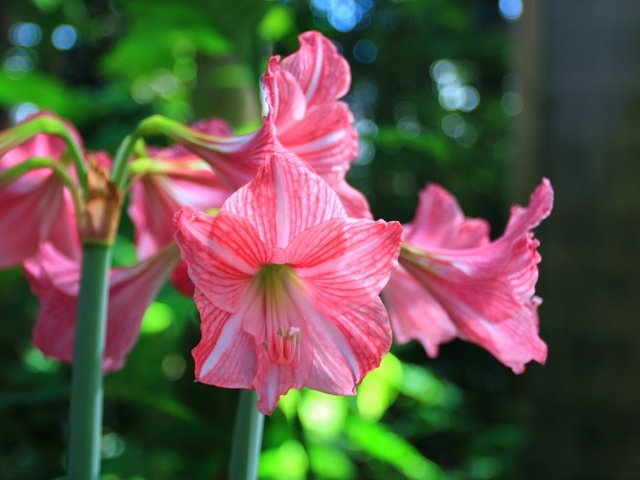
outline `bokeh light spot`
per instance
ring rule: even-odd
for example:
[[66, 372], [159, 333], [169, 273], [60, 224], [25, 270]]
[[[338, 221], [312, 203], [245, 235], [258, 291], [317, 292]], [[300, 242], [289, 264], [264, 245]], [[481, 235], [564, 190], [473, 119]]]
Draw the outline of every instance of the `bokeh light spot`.
[[28, 102], [16, 104], [10, 111], [10, 119], [13, 124], [19, 123], [26, 119], [28, 116], [33, 114], [39, 111], [39, 108], [35, 104]]
[[354, 46], [353, 50], [354, 58], [359, 62], [364, 64], [368, 64], [372, 63], [376, 60], [378, 52], [377, 47], [374, 43], [368, 40], [361, 39]]
[[32, 47], [36, 45], [40, 42], [42, 33], [41, 29], [37, 24], [30, 22], [19, 22], [21, 23], [16, 23], [11, 26], [9, 32], [9, 40], [14, 45], [24, 47]]
[[499, 11], [503, 18], [509, 21], [514, 21], [518, 19], [522, 15], [523, 7], [522, 0], [499, 0]]
[[78, 32], [76, 28], [70, 25], [66, 24], [61, 24], [56, 27], [53, 31], [51, 37], [52, 43], [56, 49], [61, 50], [68, 50], [74, 47], [78, 40]]

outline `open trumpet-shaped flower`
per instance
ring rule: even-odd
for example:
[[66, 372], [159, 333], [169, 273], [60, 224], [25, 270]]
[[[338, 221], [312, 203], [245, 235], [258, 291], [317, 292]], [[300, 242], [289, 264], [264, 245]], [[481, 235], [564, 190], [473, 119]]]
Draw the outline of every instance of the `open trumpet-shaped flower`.
[[528, 208], [513, 206], [505, 234], [490, 242], [487, 223], [482, 220], [464, 218], [456, 199], [438, 185], [430, 185], [421, 193], [419, 206], [413, 223], [405, 227], [406, 242], [401, 253], [400, 268], [394, 273], [383, 295], [389, 311], [395, 336], [400, 343], [416, 338], [422, 343], [429, 356], [436, 357], [439, 344], [458, 337], [482, 346], [516, 373], [521, 373], [526, 363], [533, 360], [544, 364], [548, 348], [539, 337], [537, 308], [541, 300], [534, 295], [540, 257], [537, 251], [538, 242], [530, 231], [552, 212], [553, 193], [550, 183], [545, 178], [533, 193]]
[[[80, 278], [80, 261], [69, 258], [57, 250], [49, 243], [41, 243], [37, 256], [24, 262], [23, 266], [32, 290], [41, 303], [33, 333], [33, 339], [36, 346], [46, 355], [68, 363], [73, 362], [75, 328]], [[107, 371], [117, 370], [123, 367], [126, 356], [135, 342], [144, 312], [153, 300], [178, 260], [179, 254], [175, 245], [170, 245], [142, 262], [129, 267], [111, 269], [110, 273], [107, 327], [103, 369]]]
[[[49, 166], [28, 171], [17, 178], [7, 182], [0, 181], [0, 229], [3, 233], [0, 237], [0, 268], [11, 267], [36, 254], [39, 242], [48, 241], [67, 255], [74, 255], [79, 249], [79, 242], [76, 225], [74, 204], [70, 193], [59, 176]], [[32, 158], [45, 158], [58, 162], [65, 150], [64, 142], [59, 138], [39, 133], [29, 140], [4, 153], [0, 152], [0, 174]], [[59, 168], [63, 171], [67, 167], [59, 162]]]
[[259, 394], [258, 408], [267, 414], [274, 409], [280, 396], [290, 389], [304, 386], [335, 394], [350, 395], [366, 373], [379, 364], [391, 341], [387, 315], [378, 295], [396, 264], [402, 230], [397, 222], [349, 219], [335, 192], [293, 156], [273, 154], [254, 180], [228, 198], [217, 216], [210, 216], [185, 207], [176, 216], [178, 230], [176, 238], [196, 288], [195, 300], [202, 317], [202, 339], [193, 352], [196, 363], [196, 376], [199, 381], [223, 387], [253, 389]]

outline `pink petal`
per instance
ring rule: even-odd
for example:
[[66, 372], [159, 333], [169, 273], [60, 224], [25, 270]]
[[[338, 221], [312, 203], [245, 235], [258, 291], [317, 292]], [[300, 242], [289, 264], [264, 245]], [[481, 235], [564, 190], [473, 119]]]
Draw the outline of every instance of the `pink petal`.
[[[257, 405], [258, 410], [265, 414], [271, 414], [277, 405], [280, 396], [286, 394], [290, 389], [295, 388], [299, 389], [303, 387], [307, 381], [311, 367], [312, 356], [310, 351], [312, 346], [308, 341], [302, 348], [300, 364], [275, 364], [270, 362], [265, 359], [259, 362], [259, 367], [258, 372], [254, 380], [253, 387], [258, 395], [259, 399]], [[264, 358], [267, 356], [267, 352], [259, 351], [259, 355]]]
[[459, 326], [461, 338], [480, 345], [494, 355], [499, 361], [508, 366], [517, 374], [523, 373], [525, 369], [525, 364], [532, 360], [544, 365], [547, 355], [547, 345], [539, 338], [537, 308], [541, 300], [535, 298], [521, 308], [517, 314], [503, 322], [496, 322], [477, 317], [476, 322], [464, 323]]
[[262, 79], [263, 86], [267, 103], [269, 107], [268, 115], [272, 118], [279, 131], [284, 132], [290, 127], [294, 126], [303, 119], [307, 108], [307, 103], [303, 93], [297, 80], [288, 72], [280, 68], [279, 61], [279, 57], [270, 57], [265, 74]]
[[354, 395], [356, 387], [370, 370], [378, 367], [382, 358], [389, 350], [391, 343], [391, 332], [387, 312], [377, 296], [371, 303], [359, 306], [345, 313], [329, 319], [319, 318], [309, 324], [309, 330], [314, 346], [314, 356], [313, 369], [307, 385], [311, 388], [328, 393], [342, 395]]
[[246, 184], [253, 179], [258, 169], [262, 166], [267, 155], [275, 151], [281, 151], [282, 147], [277, 140], [274, 126], [271, 121], [265, 121], [264, 125], [257, 131], [246, 135], [230, 137], [218, 136], [210, 136], [193, 128], [192, 133], [193, 139], [181, 139], [181, 144], [195, 154], [207, 162], [220, 177], [230, 188], [235, 189]]
[[6, 169], [16, 165], [31, 157], [48, 157], [54, 159], [59, 159], [66, 149], [66, 145], [62, 139], [44, 134], [37, 134], [29, 140], [15, 147], [8, 151], [3, 155], [0, 154], [0, 170]]
[[298, 81], [306, 97], [308, 104], [319, 104], [333, 101], [344, 96], [349, 88], [351, 78], [349, 66], [345, 59], [339, 54], [334, 44], [328, 39], [317, 32], [305, 32], [299, 36], [300, 47], [297, 52], [285, 58], [282, 62], [283, 68], [290, 72]]
[[134, 224], [137, 250], [140, 258], [146, 258], [173, 240], [175, 229], [172, 216], [183, 206], [189, 206], [201, 211], [220, 207], [224, 201], [233, 191], [210, 170], [196, 167], [197, 157], [168, 157], [162, 156], [168, 160], [155, 159], [164, 167], [163, 173], [149, 173], [133, 179], [128, 213]]
[[294, 237], [307, 228], [333, 218], [344, 218], [346, 214], [335, 192], [319, 177], [313, 173], [291, 154], [273, 154], [268, 157], [265, 165], [258, 173], [255, 180], [232, 195], [225, 203], [222, 210], [245, 218], [256, 227], [258, 234], [264, 243], [272, 247], [285, 248]]
[[247, 220], [229, 213], [222, 212], [214, 217], [194, 210], [189, 207], [185, 207], [176, 214], [175, 222], [177, 226], [176, 241], [180, 249], [183, 260], [188, 264], [189, 274], [197, 289], [203, 292], [209, 301], [219, 308], [233, 313], [239, 309], [244, 294], [252, 278], [263, 264], [267, 263], [269, 252], [259, 237], [255, 229]]
[[[538, 242], [530, 231], [549, 215], [553, 201], [553, 192], [546, 178], [532, 195], [528, 208], [514, 207], [505, 234], [493, 242], [454, 248], [441, 246], [452, 243], [444, 240], [451, 234], [444, 225], [448, 222], [462, 230], [467, 223], [452, 197], [442, 190], [431, 187], [423, 194], [420, 216], [409, 229], [409, 243], [401, 257], [402, 266], [424, 290], [422, 295], [413, 283], [412, 294], [400, 284], [391, 281], [384, 298], [404, 296], [403, 289], [413, 304], [426, 299], [436, 301], [455, 327], [459, 336], [482, 346], [517, 373], [523, 371], [525, 363], [531, 360], [543, 362], [546, 357], [546, 344], [538, 337], [537, 307], [538, 301], [534, 295], [540, 257], [537, 251]], [[392, 319], [407, 336], [418, 338], [427, 331], [425, 323], [435, 324], [442, 317], [441, 313], [427, 311], [428, 317], [421, 323], [411, 311], [402, 308], [392, 298]], [[431, 344], [439, 344], [440, 338], [435, 334], [429, 340]], [[428, 350], [434, 348], [422, 340]], [[432, 224], [434, 232], [428, 231]]]
[[397, 222], [391, 222], [349, 219], [334, 219], [307, 229], [292, 241], [285, 251], [285, 257], [299, 278], [303, 280], [315, 304], [325, 313], [333, 315], [347, 311], [357, 305], [369, 304], [375, 299], [386, 284], [392, 271], [397, 267], [397, 259], [403, 227]]
[[489, 227], [487, 222], [481, 219], [466, 219], [456, 199], [448, 192], [437, 184], [429, 184], [420, 194], [420, 201], [416, 212], [415, 219], [407, 230], [407, 242], [422, 247], [439, 247], [451, 249], [476, 247], [489, 243]]
[[537, 186], [530, 198], [529, 204], [527, 208], [516, 206], [512, 207], [510, 219], [505, 232], [504, 237], [508, 238], [513, 237], [519, 237], [523, 235], [528, 231], [538, 226], [540, 222], [549, 216], [553, 207], [554, 197], [554, 193], [549, 180], [543, 177], [541, 184]]
[[[33, 333], [34, 343], [44, 354], [66, 362], [72, 363], [80, 271], [79, 263], [68, 259], [49, 244], [43, 243], [37, 257], [24, 262], [24, 269], [34, 294], [39, 298], [41, 306]], [[112, 270], [110, 276], [109, 299], [106, 340], [103, 368], [106, 372], [122, 368], [125, 358], [135, 342], [143, 314], [166, 280], [177, 259], [177, 249], [165, 249], [157, 255], [134, 266]]]
[[313, 106], [309, 108], [303, 118], [286, 130], [277, 125], [278, 138], [284, 147], [295, 154], [308, 164], [315, 172], [333, 185], [346, 174], [352, 161], [358, 156], [358, 135], [354, 125], [353, 116], [347, 105], [341, 102]]
[[0, 203], [2, 207], [0, 214], [0, 229], [3, 233], [0, 237], [0, 269], [14, 266], [37, 253], [39, 241], [49, 241], [70, 257], [77, 257], [80, 250], [73, 203], [63, 184], [47, 169], [30, 172], [0, 190]]
[[388, 284], [383, 291], [383, 299], [388, 309], [395, 338], [398, 343], [403, 344], [415, 339], [421, 343], [429, 356], [434, 359], [438, 354], [439, 345], [455, 338], [457, 333], [457, 329], [440, 303], [400, 265], [392, 274]]
[[192, 352], [195, 362], [195, 371], [196, 379], [203, 383], [230, 388], [250, 388], [256, 372], [256, 364], [255, 343], [252, 337], [241, 330], [242, 319], [241, 315], [229, 313], [214, 306], [201, 291], [196, 290], [194, 299], [201, 317], [201, 333], [202, 337], [198, 345]]

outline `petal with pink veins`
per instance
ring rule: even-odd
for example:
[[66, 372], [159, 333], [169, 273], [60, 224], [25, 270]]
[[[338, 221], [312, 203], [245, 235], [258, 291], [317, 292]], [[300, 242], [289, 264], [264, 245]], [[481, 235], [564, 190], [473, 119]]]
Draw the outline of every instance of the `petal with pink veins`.
[[383, 299], [388, 308], [395, 339], [400, 344], [406, 343], [413, 339], [418, 340], [423, 346], [429, 357], [434, 358], [438, 355], [439, 345], [452, 340], [457, 336], [457, 329], [447, 313], [436, 299], [400, 265], [392, 275], [382, 294]]
[[309, 228], [294, 239], [285, 251], [287, 261], [294, 269], [295, 274], [304, 282], [315, 304], [326, 314], [335, 315], [347, 311], [357, 305], [367, 304], [374, 300], [386, 284], [392, 271], [397, 267], [397, 258], [403, 227], [397, 222], [391, 222], [349, 219], [334, 219]]
[[334, 218], [345, 218], [346, 213], [338, 197], [328, 184], [303, 165], [300, 161], [290, 154], [274, 154], [269, 156], [264, 168], [260, 170], [254, 182], [240, 189], [224, 203], [222, 210], [247, 218], [256, 228], [261, 239], [269, 246], [283, 248], [295, 237], [306, 228]]
[[299, 37], [300, 47], [298, 51], [282, 60], [282, 66], [295, 77], [301, 86], [308, 104], [319, 104], [334, 101], [344, 96], [348, 91], [351, 80], [351, 75], [348, 63], [338, 52], [334, 44], [327, 38], [318, 32], [311, 31], [303, 33]]
[[369, 371], [379, 366], [382, 356], [390, 349], [391, 333], [387, 312], [377, 296], [371, 303], [359, 306], [343, 314], [330, 318], [318, 318], [309, 324], [309, 334], [314, 346], [314, 357], [313, 369], [307, 385], [311, 388], [328, 393], [340, 395], [355, 395], [355, 388]]
[[[391, 312], [392, 323], [398, 337], [402, 339], [416, 338], [421, 341], [430, 355], [437, 354], [437, 345], [451, 338], [452, 333], [485, 348], [517, 373], [524, 371], [524, 364], [531, 360], [543, 363], [546, 357], [546, 345], [538, 336], [537, 306], [540, 300], [534, 296], [540, 258], [537, 248], [539, 244], [531, 230], [550, 214], [553, 202], [553, 192], [548, 180], [544, 179], [532, 194], [528, 208], [514, 207], [504, 235], [488, 243], [486, 224], [482, 221], [465, 219], [455, 199], [441, 187], [429, 186], [421, 195], [421, 201], [415, 221], [407, 227], [407, 242], [401, 254], [401, 265], [405, 268], [396, 272], [384, 293]], [[402, 303], [403, 296], [411, 306]]]
[[238, 310], [252, 277], [256, 274], [260, 266], [269, 260], [269, 251], [259, 237], [254, 227], [245, 219], [229, 213], [222, 212], [215, 217], [194, 210], [189, 207], [185, 207], [176, 214], [175, 222], [177, 226], [176, 239], [181, 252], [182, 259], [188, 264], [189, 276], [197, 288], [217, 307], [233, 313]]
[[[42, 243], [37, 257], [24, 262], [25, 273], [33, 291], [40, 301], [40, 308], [33, 334], [34, 343], [44, 354], [69, 363], [73, 361], [73, 348], [80, 275], [80, 264], [64, 256], [48, 243]], [[119, 370], [124, 364], [125, 358], [135, 342], [144, 313], [164, 283], [178, 259], [178, 250], [174, 247], [170, 247], [147, 260], [129, 267], [113, 269], [110, 273], [106, 339], [103, 367], [105, 371]]]

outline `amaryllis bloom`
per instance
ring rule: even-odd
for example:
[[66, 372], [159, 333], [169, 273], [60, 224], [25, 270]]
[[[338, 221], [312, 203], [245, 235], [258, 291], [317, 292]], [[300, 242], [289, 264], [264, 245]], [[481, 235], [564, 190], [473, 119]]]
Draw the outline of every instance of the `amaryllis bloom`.
[[544, 364], [547, 354], [547, 346], [539, 337], [537, 308], [541, 301], [534, 293], [540, 259], [537, 249], [539, 243], [533, 236], [532, 229], [551, 213], [554, 192], [546, 178], [533, 193], [528, 208], [514, 206], [505, 233], [494, 241], [490, 241], [488, 224], [482, 220], [465, 218], [455, 198], [441, 187], [432, 184], [420, 193], [420, 201], [414, 221], [405, 227], [405, 239], [400, 258], [401, 267], [395, 271], [383, 294], [390, 316], [396, 340], [401, 343], [416, 339], [421, 342], [429, 356], [436, 357], [439, 345], [458, 337], [482, 346], [516, 373], [524, 372], [524, 365], [531, 360]]
[[[36, 254], [39, 242], [48, 241], [67, 255], [72, 255], [79, 250], [79, 241], [76, 225], [74, 204], [70, 193], [61, 178], [55, 174], [51, 168], [39, 168], [27, 172], [11, 182], [0, 182], [0, 232], [0, 268], [11, 267]], [[62, 139], [43, 134], [39, 134], [24, 143], [4, 153], [0, 151], [0, 174], [32, 157], [45, 157], [58, 162], [65, 150], [65, 145]], [[65, 165], [60, 161], [60, 168], [66, 169]]]
[[[80, 262], [69, 258], [57, 250], [49, 243], [41, 243], [37, 256], [24, 262], [23, 266], [32, 290], [41, 303], [33, 333], [33, 339], [36, 346], [46, 355], [68, 363], [73, 362], [73, 349], [80, 276]], [[151, 257], [133, 266], [112, 269], [110, 273], [109, 296], [105, 351], [103, 365], [105, 371], [117, 370], [123, 367], [126, 356], [135, 342], [144, 313], [163, 285], [179, 258], [179, 253], [176, 246], [172, 244]]]
[[268, 113], [261, 128], [255, 132], [240, 136], [233, 136], [230, 131], [226, 132], [210, 130], [206, 125], [198, 126], [175, 135], [176, 140], [209, 163], [222, 179], [232, 188], [237, 188], [252, 180], [267, 154], [274, 151], [287, 151], [295, 154], [336, 189], [350, 216], [371, 218], [366, 197], [346, 183], [345, 176], [350, 164], [358, 155], [358, 136], [354, 126], [353, 116], [345, 103], [337, 100], [347, 93], [350, 83], [350, 70], [347, 62], [338, 52], [332, 42], [317, 32], [306, 32], [300, 36], [300, 50], [280, 61], [280, 56], [271, 57], [262, 81]]
[[196, 378], [201, 382], [223, 387], [255, 390], [259, 396], [258, 409], [266, 414], [272, 412], [280, 396], [292, 388], [308, 387], [333, 394], [351, 395], [366, 373], [378, 365], [391, 340], [387, 314], [378, 296], [396, 265], [402, 231], [399, 223], [349, 218], [334, 191], [292, 155], [270, 155], [254, 181], [235, 192], [214, 217], [185, 207], [175, 216], [178, 229], [176, 240], [196, 288], [195, 301], [201, 316], [202, 339], [193, 352], [196, 365]]
[[232, 191], [210, 168], [206, 163], [180, 146], [163, 149], [151, 149], [149, 163], [141, 171], [133, 173], [128, 213], [132, 220], [135, 228], [135, 241], [139, 257], [146, 258], [155, 253], [161, 248], [172, 241], [175, 231], [173, 216], [182, 206], [189, 206], [201, 211], [219, 208]]
[[[233, 190], [210, 168], [208, 164], [180, 145], [164, 149], [150, 148], [150, 158], [136, 161], [132, 165], [132, 185], [128, 213], [134, 225], [135, 231], [135, 241], [139, 258], [144, 259], [154, 254], [160, 249], [172, 242], [175, 233], [174, 214], [183, 206], [191, 206], [197, 210], [204, 211], [219, 208]], [[189, 296], [193, 295], [193, 286], [186, 274], [186, 267], [179, 265], [173, 273], [174, 286], [180, 291]], [[214, 119], [199, 123], [196, 128], [228, 135], [230, 131], [223, 120]]]

